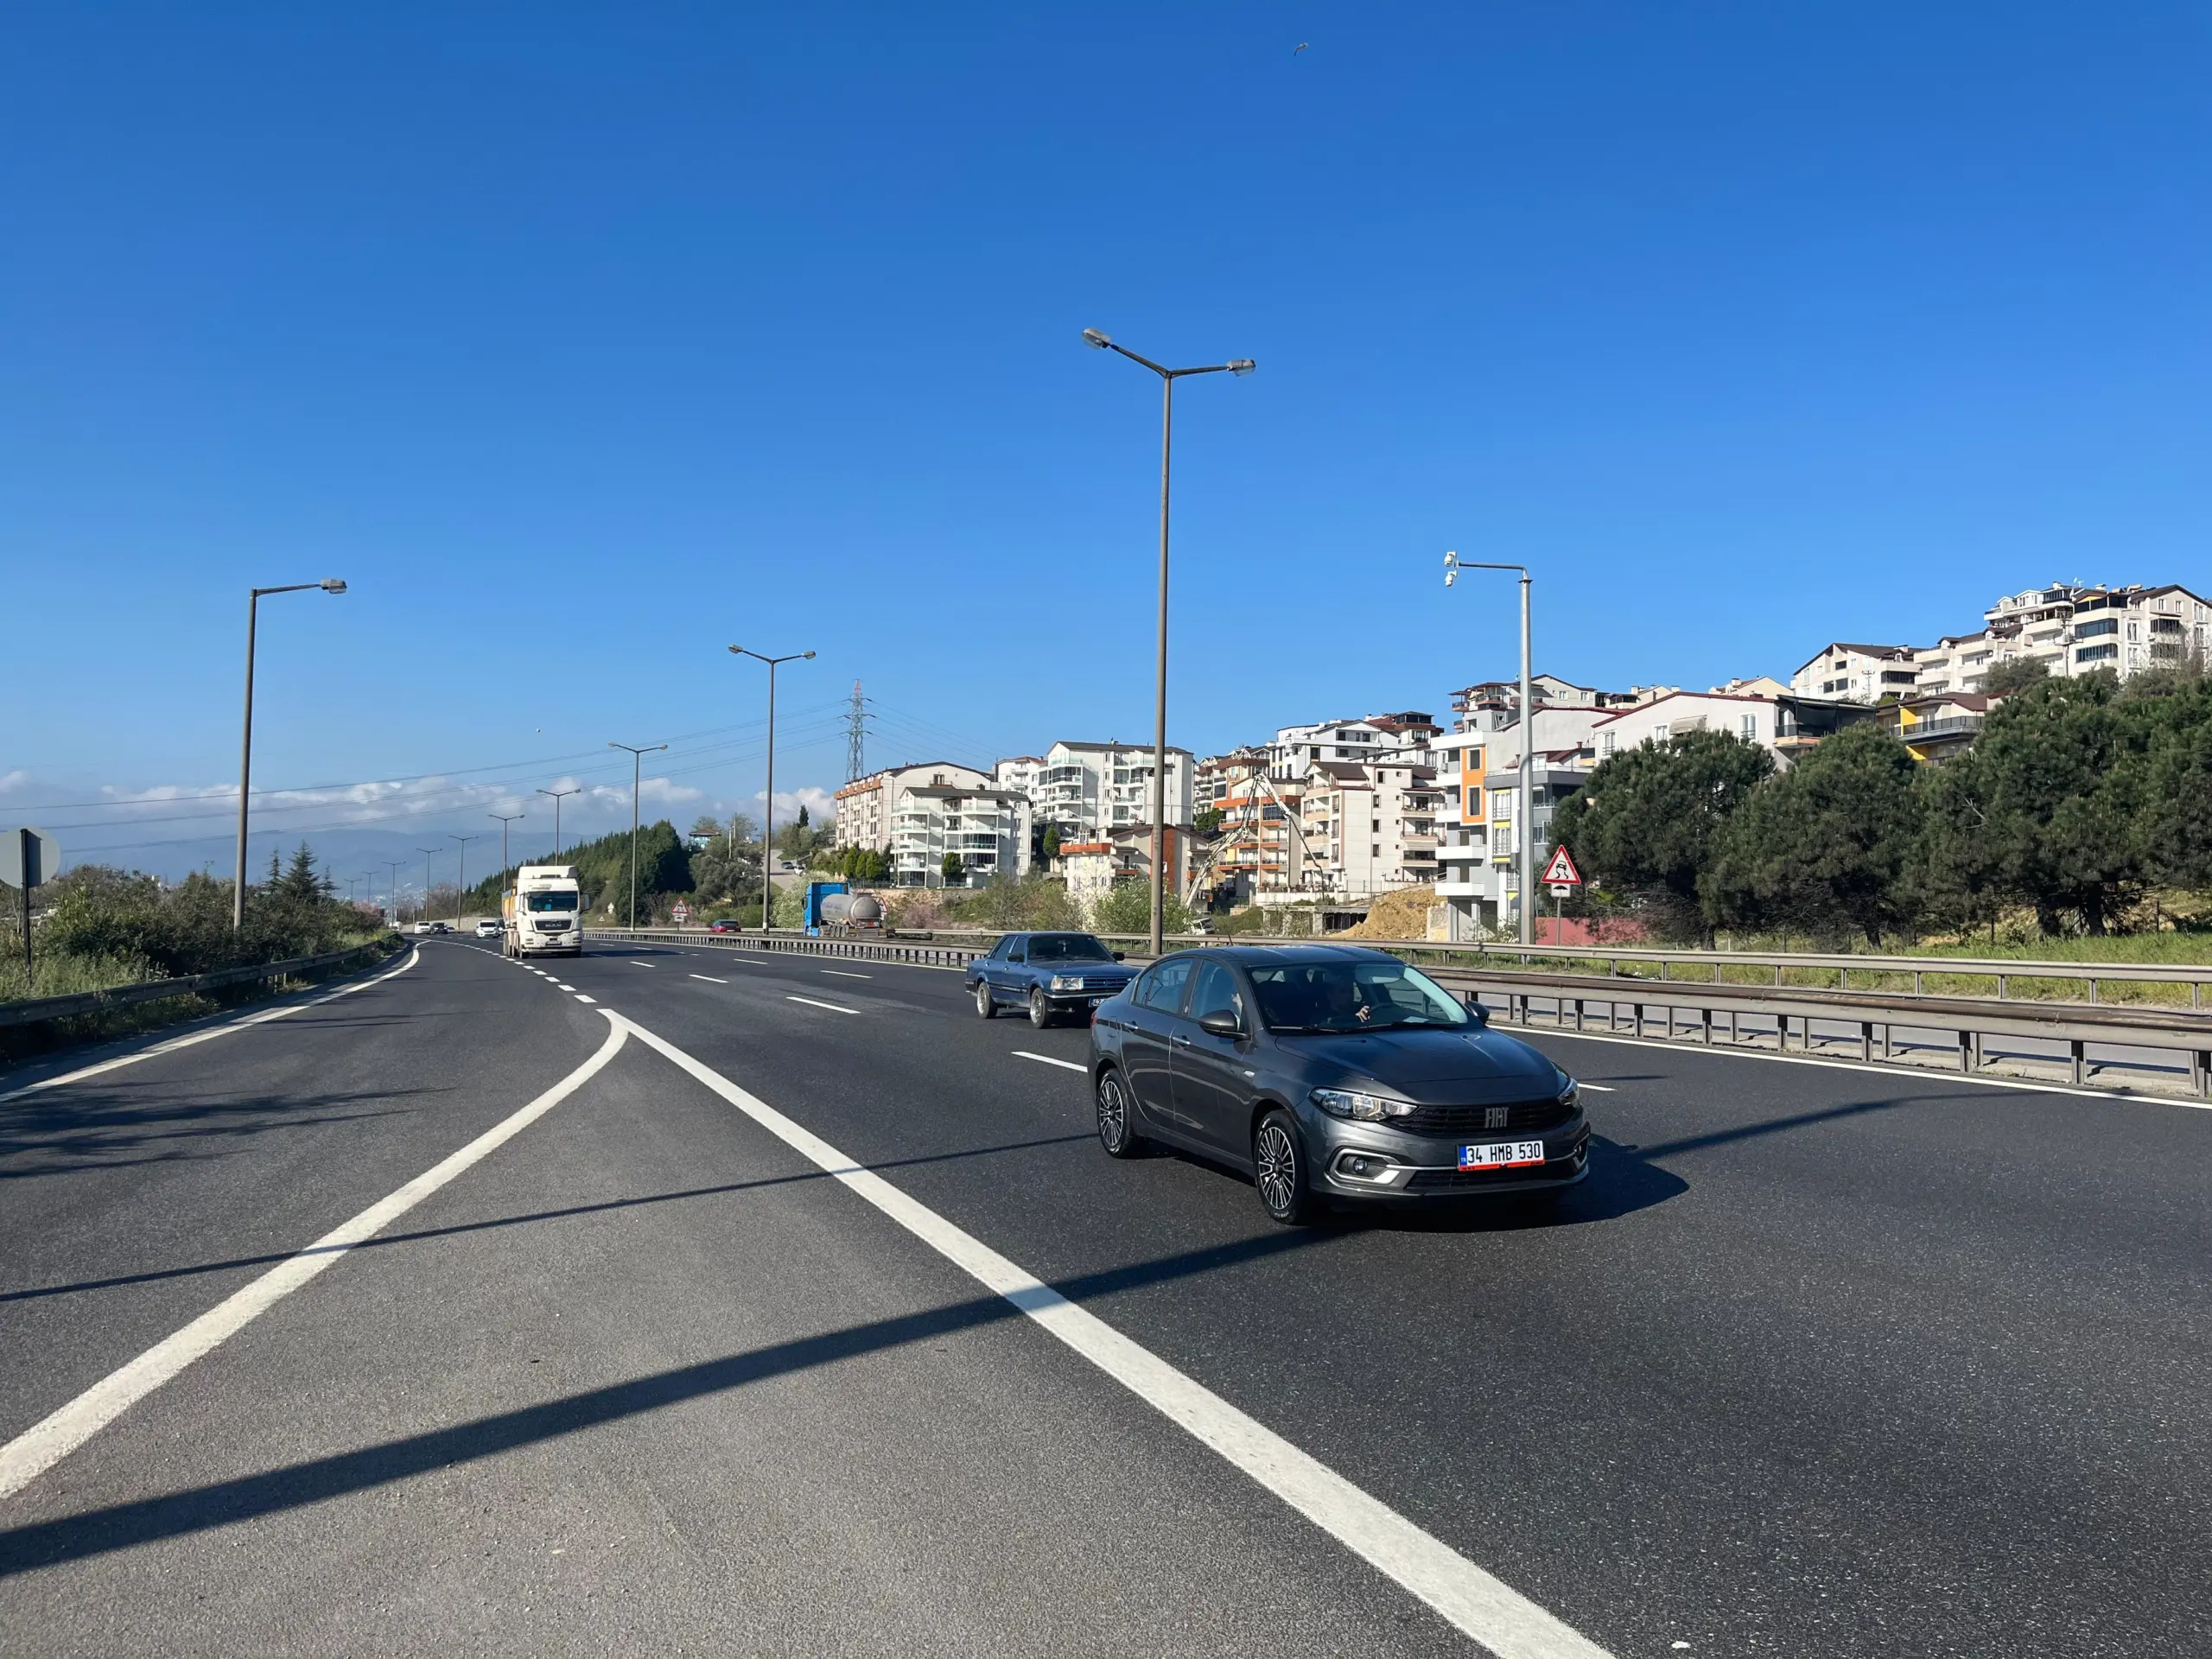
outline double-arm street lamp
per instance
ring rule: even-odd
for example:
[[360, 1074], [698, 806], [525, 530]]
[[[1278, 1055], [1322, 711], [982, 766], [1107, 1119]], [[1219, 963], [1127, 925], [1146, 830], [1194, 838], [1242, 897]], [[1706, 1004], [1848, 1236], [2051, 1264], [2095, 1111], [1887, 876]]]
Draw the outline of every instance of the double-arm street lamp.
[[766, 760], [766, 793], [764, 804], [762, 852], [763, 933], [768, 931], [772, 924], [772, 836], [773, 795], [773, 742], [775, 705], [775, 670], [781, 663], [814, 658], [813, 650], [772, 658], [734, 644], [727, 647], [733, 655], [752, 658], [766, 664], [769, 670]]
[[347, 591], [345, 581], [327, 577], [319, 582], [250, 589], [248, 643], [245, 671], [245, 708], [232, 923], [234, 931], [243, 929], [246, 885], [255, 656], [258, 599], [264, 595], [316, 588], [337, 595]]
[[448, 832], [448, 837], [461, 843], [457, 850], [457, 891], [455, 920], [459, 921], [463, 914], [466, 903], [465, 850], [467, 842], [482, 836], [479, 835], [462, 836], [454, 832]]
[[1224, 371], [1239, 377], [1249, 374], [1256, 365], [1252, 359], [1236, 359], [1224, 364], [1171, 369], [1131, 352], [1096, 329], [1084, 329], [1082, 337], [1091, 347], [1116, 352], [1160, 376], [1163, 385], [1163, 414], [1160, 535], [1158, 636], [1154, 752], [1150, 951], [1155, 957], [1163, 952], [1166, 883], [1167, 865], [1166, 803], [1166, 709], [1167, 671], [1169, 570], [1169, 511], [1173, 394], [1177, 378]]
[[555, 855], [557, 860], [561, 849], [561, 833], [560, 830], [561, 800], [566, 797], [581, 791], [579, 788], [556, 791], [540, 788], [535, 791], [548, 796], [554, 800], [556, 815], [556, 842]]
[[1450, 588], [1461, 569], [1487, 569], [1518, 572], [1520, 593], [1520, 673], [1519, 688], [1520, 766], [1518, 779], [1518, 938], [1522, 944], [1533, 944], [1535, 868], [1535, 830], [1533, 814], [1533, 758], [1535, 723], [1531, 687], [1530, 579], [1526, 567], [1517, 564], [1464, 561], [1453, 551], [1445, 554], [1446, 587]]
[[509, 836], [508, 825], [524, 817], [524, 814], [518, 813], [512, 815], [486, 814], [502, 823], [502, 849], [501, 880], [503, 885], [511, 867], [509, 861]]
[[633, 931], [637, 925], [636, 912], [638, 878], [637, 842], [639, 822], [639, 769], [643, 753], [665, 750], [669, 747], [665, 742], [647, 746], [633, 746], [611, 741], [609, 746], [632, 753], [633, 757], [632, 821], [630, 851], [630, 887], [629, 925]]

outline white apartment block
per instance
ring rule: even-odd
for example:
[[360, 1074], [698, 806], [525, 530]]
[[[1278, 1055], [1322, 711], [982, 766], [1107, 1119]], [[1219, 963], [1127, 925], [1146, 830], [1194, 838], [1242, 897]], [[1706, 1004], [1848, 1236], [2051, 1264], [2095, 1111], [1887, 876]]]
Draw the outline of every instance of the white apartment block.
[[1789, 689], [1799, 696], [1875, 704], [1885, 696], [1911, 696], [1919, 677], [1914, 649], [1910, 646], [1842, 643], [1829, 644], [1793, 674]]
[[[2070, 677], [2112, 668], [2123, 679], [2152, 667], [2174, 664], [2212, 652], [2212, 604], [2181, 586], [2109, 588], [2056, 584], [2002, 598], [1985, 613], [1986, 662], [1974, 665], [1985, 674], [1988, 666], [2015, 660], [2039, 661], [2052, 677]], [[1980, 690], [1980, 681], [1963, 674], [1945, 690]]]
[[[1029, 868], [1031, 809], [1027, 795], [987, 785], [982, 786], [905, 785], [899, 788], [893, 802], [891, 844], [893, 882], [904, 887], [984, 886], [996, 874], [1018, 879]], [[963, 867], [961, 875], [949, 879], [943, 871], [947, 854], [958, 855]]]
[[1362, 899], [1391, 889], [1432, 881], [1437, 878], [1438, 817], [1444, 802], [1432, 768], [1405, 759], [1382, 757], [1368, 765], [1329, 761], [1308, 763], [1300, 800], [1304, 848], [1309, 858], [1302, 872], [1304, 886], [1337, 897]]
[[1402, 756], [1417, 764], [1424, 764], [1427, 744], [1441, 731], [1425, 712], [1404, 711], [1279, 728], [1273, 741], [1266, 746], [1270, 776], [1279, 783], [1295, 783], [1304, 779], [1311, 767], [1324, 763], [1362, 765]]
[[939, 760], [884, 769], [843, 785], [836, 793], [836, 814], [833, 827], [834, 846], [888, 849], [893, 842], [893, 822], [899, 793], [907, 787], [947, 786], [971, 790], [995, 788], [994, 778], [976, 769]]
[[[1099, 842], [1116, 829], [1151, 823], [1154, 751], [1149, 745], [1056, 741], [1042, 758], [1024, 757], [1001, 765], [1001, 787], [1018, 787], [1024, 779], [1036, 821], [1058, 826], [1061, 843]], [[1170, 826], [1188, 826], [1193, 810], [1193, 758], [1189, 751], [1171, 747], [1166, 752], [1166, 817]]]

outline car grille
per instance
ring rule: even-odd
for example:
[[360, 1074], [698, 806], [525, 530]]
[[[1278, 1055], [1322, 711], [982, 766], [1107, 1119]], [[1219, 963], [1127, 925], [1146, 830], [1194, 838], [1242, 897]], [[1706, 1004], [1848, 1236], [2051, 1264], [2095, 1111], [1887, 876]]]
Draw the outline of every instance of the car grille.
[[1568, 1122], [1576, 1109], [1554, 1099], [1507, 1104], [1503, 1123], [1491, 1122], [1492, 1105], [1424, 1105], [1408, 1116], [1385, 1120], [1388, 1127], [1407, 1132], [1433, 1135], [1491, 1134], [1548, 1130]]

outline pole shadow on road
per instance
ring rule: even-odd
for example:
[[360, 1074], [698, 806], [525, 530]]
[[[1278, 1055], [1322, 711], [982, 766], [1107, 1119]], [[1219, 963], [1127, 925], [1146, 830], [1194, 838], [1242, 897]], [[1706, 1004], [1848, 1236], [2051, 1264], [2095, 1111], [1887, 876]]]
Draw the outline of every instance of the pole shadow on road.
[[[824, 1170], [810, 1169], [794, 1173], [660, 1193], [609, 1199], [435, 1228], [379, 1235], [347, 1248], [366, 1250], [526, 1224], [830, 1179]], [[0, 1304], [91, 1292], [275, 1264], [302, 1252], [292, 1249], [146, 1271], [92, 1281], [0, 1291]], [[874, 1173], [1091, 1141], [1088, 1133], [1049, 1137], [879, 1162], [867, 1166]]]
[[[70, 1095], [34, 1096], [11, 1109], [0, 1109], [0, 1182], [223, 1154], [174, 1150], [138, 1157], [122, 1156], [159, 1142], [245, 1139], [279, 1131], [409, 1113], [420, 1108], [385, 1104], [417, 1096], [448, 1092], [443, 1088], [346, 1091], [292, 1096], [233, 1096], [150, 1100], [125, 1084]], [[384, 1109], [351, 1110], [334, 1109], [372, 1101]], [[7, 1160], [32, 1160], [20, 1167]]]
[[[233, 1524], [377, 1488], [452, 1465], [466, 1464], [777, 1377], [1026, 1317], [1011, 1302], [987, 1294], [943, 1306], [754, 1349], [362, 1448], [186, 1491], [0, 1531], [0, 1578]], [[1074, 1302], [1182, 1279], [1324, 1244], [1328, 1232], [1282, 1230], [1068, 1279], [1052, 1287]]]

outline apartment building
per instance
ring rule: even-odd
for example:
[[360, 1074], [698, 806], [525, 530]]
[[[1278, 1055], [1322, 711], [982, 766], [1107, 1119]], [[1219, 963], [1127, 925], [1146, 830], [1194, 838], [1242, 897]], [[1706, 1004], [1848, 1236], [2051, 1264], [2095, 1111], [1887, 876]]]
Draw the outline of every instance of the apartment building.
[[1793, 673], [1789, 690], [1798, 696], [1874, 704], [1885, 697], [1910, 695], [1919, 679], [1914, 649], [1909, 646], [1836, 642], [1827, 645]]
[[1325, 763], [1364, 765], [1385, 757], [1415, 756], [1440, 729], [1425, 712], [1406, 711], [1281, 728], [1267, 748], [1272, 779], [1280, 783], [1296, 783], [1304, 779], [1311, 766]]
[[[1990, 664], [2022, 660], [2038, 662], [2053, 677], [2070, 677], [2110, 668], [2124, 679], [2150, 668], [2205, 657], [2212, 645], [2212, 605], [2182, 586], [2107, 588], [2056, 583], [2001, 598], [1984, 613]], [[1978, 691], [1980, 681], [1962, 679], [1953, 690]]]
[[1884, 725], [1904, 742], [1915, 760], [1928, 765], [1941, 765], [1969, 749], [1983, 725], [1994, 699], [1976, 693], [1941, 693], [1909, 698], [1886, 705], [1880, 713]]
[[[1031, 804], [1020, 791], [998, 789], [987, 781], [980, 786], [949, 784], [901, 784], [893, 798], [891, 845], [893, 881], [903, 887], [981, 887], [999, 874], [1016, 879], [1026, 872], [1030, 862]], [[959, 876], [948, 878], [944, 870], [948, 854], [958, 855], [963, 868]]]
[[850, 847], [884, 849], [892, 846], [893, 820], [900, 791], [908, 787], [949, 787], [967, 791], [994, 789], [994, 777], [975, 769], [944, 760], [883, 769], [844, 785], [836, 791], [832, 843], [840, 849]]
[[[1020, 788], [1030, 798], [1036, 823], [1057, 826], [1062, 845], [1099, 841], [1115, 829], [1152, 822], [1153, 747], [1116, 743], [1055, 742], [1043, 757], [1022, 757], [1001, 764], [995, 780], [1003, 788]], [[1192, 817], [1193, 758], [1188, 750], [1173, 747], [1166, 751], [1166, 819], [1171, 825], [1189, 825]]]
[[[1457, 718], [1453, 730], [1458, 733], [1498, 729], [1517, 720], [1519, 685], [1517, 678], [1475, 683], [1452, 694], [1452, 705]], [[1627, 692], [1608, 691], [1579, 685], [1548, 673], [1531, 676], [1530, 697], [1536, 708], [1611, 710], [1635, 705], [1675, 688], [1634, 686]]]
[[1300, 830], [1306, 858], [1301, 887], [1341, 898], [1361, 899], [1398, 887], [1433, 881], [1438, 874], [1438, 818], [1444, 802], [1432, 766], [1384, 756], [1367, 765], [1331, 761], [1309, 763], [1300, 799]]
[[[1116, 886], [1126, 882], [1149, 883], [1152, 878], [1152, 830], [1149, 825], [1124, 828], [1098, 840], [1063, 844], [1057, 866], [1070, 898], [1087, 918], [1098, 901]], [[1179, 895], [1185, 891], [1190, 842], [1183, 832], [1171, 826], [1166, 836], [1169, 859], [1168, 892]]]
[[1623, 750], [1700, 730], [1723, 731], [1770, 750], [1783, 765], [1844, 726], [1877, 716], [1874, 703], [1789, 695], [1760, 697], [1737, 694], [1676, 692], [1637, 709], [1622, 711], [1595, 725], [1590, 734], [1593, 765]]
[[[1446, 938], [1465, 942], [1517, 919], [1521, 728], [1516, 719], [1497, 727], [1463, 730], [1438, 739], [1433, 747], [1439, 782], [1437, 895], [1447, 912]], [[1548, 847], [1550, 825], [1557, 807], [1581, 786], [1596, 760], [1592, 732], [1617, 717], [1614, 709], [1584, 702], [1552, 707], [1538, 702], [1533, 719], [1535, 742], [1530, 782], [1539, 859]], [[1470, 720], [1491, 718], [1494, 711], [1479, 706], [1465, 710]]]

